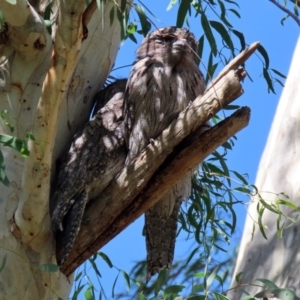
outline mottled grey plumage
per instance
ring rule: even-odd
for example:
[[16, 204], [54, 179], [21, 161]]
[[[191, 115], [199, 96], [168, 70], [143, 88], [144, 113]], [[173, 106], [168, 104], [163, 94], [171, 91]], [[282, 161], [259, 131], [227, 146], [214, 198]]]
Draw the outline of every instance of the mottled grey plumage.
[[[127, 163], [131, 162], [137, 155], [171, 123], [186, 106], [205, 90], [205, 83], [202, 75], [196, 63], [196, 42], [193, 34], [187, 30], [174, 27], [167, 27], [155, 31], [146, 37], [137, 51], [137, 60], [131, 71], [127, 84], [124, 103], [125, 125], [125, 138], [128, 149]], [[148, 269], [148, 279], [163, 267], [170, 267], [173, 259], [177, 227], [178, 214], [182, 200], [190, 196], [192, 171], [187, 174], [153, 207], [145, 215], [145, 226]]]
[[124, 165], [126, 152], [124, 145], [124, 125], [122, 117], [124, 94], [126, 80], [119, 80], [106, 88], [96, 95], [97, 103], [95, 109], [96, 112], [92, 119], [74, 137], [66, 159], [59, 170], [58, 181], [51, 198], [51, 205], [53, 209], [51, 213], [52, 224], [52, 228], [55, 233], [63, 223], [62, 232], [57, 234], [62, 235], [62, 255], [59, 263], [63, 264], [69, 253], [80, 228], [82, 218], [85, 207], [88, 200], [93, 198], [103, 190], [117, 173], [121, 170]]

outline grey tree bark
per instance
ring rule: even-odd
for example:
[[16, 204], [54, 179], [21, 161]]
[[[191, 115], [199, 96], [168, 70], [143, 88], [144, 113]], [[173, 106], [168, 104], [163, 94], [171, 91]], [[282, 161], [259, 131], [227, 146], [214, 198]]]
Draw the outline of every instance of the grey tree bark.
[[[265, 200], [274, 201], [278, 199], [277, 193], [284, 192], [295, 205], [300, 206], [300, 182], [299, 178], [300, 166], [300, 136], [299, 132], [300, 120], [300, 87], [299, 83], [300, 65], [300, 38], [295, 49], [284, 90], [281, 96], [262, 158], [259, 167], [255, 184]], [[267, 227], [266, 232], [268, 240], [264, 239], [258, 228], [252, 235], [253, 227], [253, 221], [257, 219], [257, 199], [254, 199], [249, 208], [239, 252], [231, 286], [233, 288], [238, 285], [235, 281], [235, 276], [243, 271], [240, 282], [244, 285], [241, 289], [234, 289], [228, 293], [232, 299], [242, 299], [242, 289], [254, 295], [262, 289], [255, 286], [245, 286], [258, 278], [266, 278], [272, 281], [279, 287], [292, 289], [299, 298], [300, 292], [300, 225], [296, 224], [284, 231], [283, 238], [277, 237], [276, 214], [266, 210], [263, 215], [263, 224]], [[292, 217], [290, 210], [284, 208], [284, 213]]]

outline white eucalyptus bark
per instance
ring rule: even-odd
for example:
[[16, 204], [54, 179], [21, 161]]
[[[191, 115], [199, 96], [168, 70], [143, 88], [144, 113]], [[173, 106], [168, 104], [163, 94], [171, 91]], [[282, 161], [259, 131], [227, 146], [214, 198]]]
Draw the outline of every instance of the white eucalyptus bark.
[[[10, 121], [15, 127], [14, 136], [25, 137], [26, 133], [32, 133], [36, 140], [30, 143], [30, 157], [25, 159], [11, 148], [0, 146], [5, 158], [6, 172], [11, 184], [9, 188], [1, 184], [0, 203], [0, 265], [6, 256], [6, 263], [0, 275], [0, 299], [67, 299], [72, 283], [72, 275], [68, 278], [60, 272], [45, 272], [39, 266], [48, 263], [56, 263], [55, 254], [55, 244], [51, 230], [49, 214], [49, 195], [51, 178], [55, 172], [55, 161], [67, 146], [75, 131], [88, 119], [94, 94], [100, 90], [112, 67], [120, 44], [120, 27], [117, 17], [110, 27], [109, 11], [115, 5], [113, 1], [107, 1], [104, 13], [95, 11], [88, 25], [89, 34], [86, 40], [82, 42], [82, 26], [81, 22], [85, 1], [72, 0], [60, 1], [58, 23], [53, 40], [47, 32], [42, 19], [25, 0], [19, 0], [13, 5], [4, 0], [0, 0], [0, 8], [8, 25], [9, 40], [0, 46], [0, 111], [6, 109], [11, 117]], [[0, 133], [11, 134], [8, 127], [0, 122]], [[105, 18], [103, 23], [101, 17]]]
[[[300, 207], [300, 100], [300, 38], [295, 49], [288, 76], [276, 113], [264, 152], [260, 163], [256, 181], [256, 185], [264, 199], [271, 201], [278, 200], [276, 193], [286, 192], [292, 202]], [[248, 284], [259, 278], [266, 278], [272, 281], [279, 287], [292, 289], [299, 298], [300, 292], [300, 225], [296, 224], [284, 231], [283, 239], [276, 236], [276, 221], [277, 215], [266, 210], [263, 215], [263, 224], [267, 226], [266, 233], [269, 240], [265, 240], [257, 227], [252, 237], [253, 221], [258, 219], [256, 210], [257, 202], [255, 198], [249, 208], [232, 283], [232, 288], [238, 285], [235, 281], [235, 276], [241, 272], [244, 272], [241, 278], [241, 283]], [[242, 288], [253, 295], [262, 289], [254, 286], [248, 287], [244, 286], [240, 289], [232, 290], [229, 294], [230, 299], [242, 300]], [[290, 210], [284, 209], [284, 213], [291, 214]]]

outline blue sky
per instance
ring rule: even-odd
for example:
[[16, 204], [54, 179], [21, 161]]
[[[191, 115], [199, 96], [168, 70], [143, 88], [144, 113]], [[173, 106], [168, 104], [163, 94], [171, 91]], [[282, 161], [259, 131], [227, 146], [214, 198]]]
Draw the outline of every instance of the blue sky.
[[[235, 170], [242, 174], [247, 173], [249, 177], [249, 182], [254, 183], [260, 160], [282, 90], [280, 85], [276, 85], [276, 95], [268, 94], [266, 83], [262, 76], [262, 66], [260, 58], [254, 54], [247, 63], [246, 68], [254, 82], [246, 78], [243, 84], [245, 94], [234, 103], [243, 106], [248, 106], [252, 109], [250, 125], [237, 135], [238, 139], [232, 152], [228, 156], [228, 165], [231, 170]], [[241, 20], [231, 14], [227, 17], [236, 29], [244, 33], [247, 44], [259, 40], [268, 52], [270, 60], [270, 67], [278, 70], [284, 74], [288, 73], [290, 63], [299, 33], [299, 29], [293, 20], [287, 20], [283, 27], [279, 21], [286, 15], [267, 0], [238, 1], [240, 8]], [[115, 266], [129, 272], [136, 261], [145, 259], [146, 255], [144, 238], [142, 235], [143, 217], [134, 223], [101, 250], [108, 255]], [[154, 20], [157, 28], [176, 24], [177, 5], [170, 11], [166, 11], [169, 0], [152, 1], [144, 0], [145, 5], [154, 13], [161, 23]], [[138, 46], [128, 39], [120, 49], [115, 68], [131, 64], [134, 60], [134, 53]], [[103, 276], [101, 283], [107, 293], [108, 298], [111, 298], [111, 290], [118, 271], [107, 268], [106, 263], [100, 260], [99, 269]], [[175, 258], [183, 257], [188, 251], [185, 240], [180, 237], [176, 245]], [[199, 19], [194, 19], [190, 17], [190, 29], [198, 39], [203, 33]], [[237, 238], [242, 234], [246, 211], [245, 207], [241, 206], [238, 212], [238, 229], [236, 234]], [[130, 67], [116, 70], [113, 75], [120, 78], [128, 77]], [[125, 290], [125, 283], [121, 275], [116, 286], [118, 290]], [[207, 61], [207, 50], [203, 60], [204, 66]], [[90, 275], [92, 280], [96, 281], [91, 270]], [[235, 247], [236, 243], [232, 243], [230, 252]], [[205, 74], [205, 68], [200, 65], [201, 70]], [[217, 20], [212, 14], [210, 20]], [[85, 299], [83, 295], [78, 299]]]

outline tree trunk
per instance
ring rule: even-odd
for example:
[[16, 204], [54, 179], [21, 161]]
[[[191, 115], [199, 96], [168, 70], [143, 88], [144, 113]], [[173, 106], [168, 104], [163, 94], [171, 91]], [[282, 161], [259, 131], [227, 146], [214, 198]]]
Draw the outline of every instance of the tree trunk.
[[[1, 58], [0, 111], [7, 109], [10, 117], [9, 121], [15, 128], [13, 136], [22, 137], [31, 132], [36, 140], [29, 143], [30, 156], [25, 159], [13, 149], [1, 146], [7, 175], [11, 183], [8, 188], [1, 184], [0, 207], [0, 265], [4, 266], [0, 276], [0, 299], [67, 299], [72, 283], [72, 276], [68, 278], [59, 271], [55, 272], [45, 271], [42, 265], [51, 263], [56, 264], [55, 242], [51, 230], [49, 214], [49, 196], [51, 177], [55, 176], [55, 161], [68, 146], [73, 135], [87, 120], [91, 111], [93, 96], [100, 90], [108, 75], [114, 62], [120, 43], [120, 24], [116, 17], [110, 26], [110, 12], [112, 8], [117, 9], [113, 1], [108, 2], [103, 13], [98, 10], [94, 11], [91, 19], [85, 22], [88, 27], [88, 37], [83, 42], [82, 23], [85, 1], [60, 1], [58, 24], [53, 38], [48, 34], [42, 18], [25, 0], [18, 0], [15, 6], [4, 0], [0, 0], [0, 6], [7, 25], [7, 31], [1, 34], [0, 45]], [[7, 126], [1, 122], [1, 133], [12, 134]]]
[[[291, 202], [298, 206], [300, 205], [300, 136], [299, 132], [300, 120], [300, 86], [299, 82], [300, 66], [300, 38], [294, 53], [285, 87], [280, 100], [268, 139], [260, 164], [256, 181], [256, 185], [263, 198], [269, 201], [274, 201], [284, 197], [276, 195], [282, 192], [288, 195]], [[257, 228], [253, 236], [253, 220], [258, 220], [257, 207], [257, 199], [254, 199], [249, 208], [232, 283], [232, 288], [238, 285], [235, 281], [235, 276], [241, 272], [245, 272], [241, 275], [240, 283], [248, 285], [258, 278], [265, 278], [271, 280], [279, 287], [292, 289], [300, 297], [300, 256], [299, 252], [300, 236], [300, 227], [299, 223], [292, 226], [283, 232], [283, 238], [277, 237], [276, 219], [277, 215], [267, 210], [263, 213], [263, 224], [268, 228], [265, 230], [268, 240], [264, 239], [262, 235]], [[255, 286], [243, 286], [243, 288], [231, 290], [229, 297], [237, 300], [242, 299], [242, 289], [254, 295], [262, 289]], [[290, 216], [292, 212], [284, 207], [283, 212]], [[256, 280], [255, 284], [263, 285]]]

